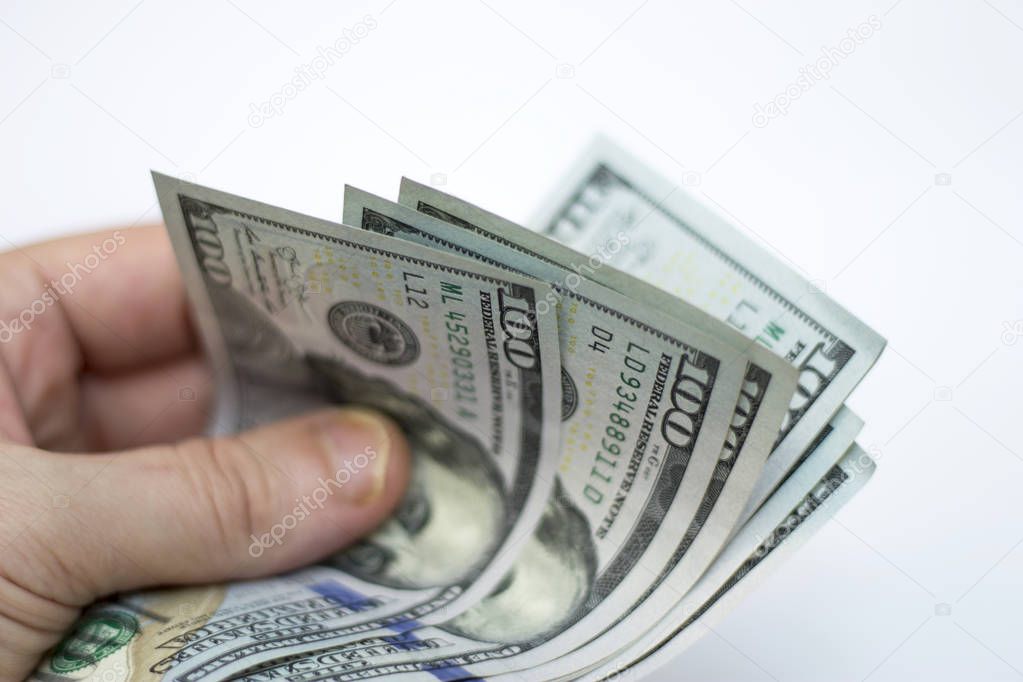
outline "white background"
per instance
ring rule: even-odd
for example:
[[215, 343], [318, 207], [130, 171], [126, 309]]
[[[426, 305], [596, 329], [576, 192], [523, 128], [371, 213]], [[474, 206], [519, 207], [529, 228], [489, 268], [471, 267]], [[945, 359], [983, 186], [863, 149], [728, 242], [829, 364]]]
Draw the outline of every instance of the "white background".
[[[735, 218], [741, 229], [821, 286], [890, 341], [884, 356], [849, 402], [868, 423], [859, 440], [878, 460], [880, 470], [864, 492], [714, 632], [660, 673], [656, 679], [901, 680], [909, 678], [1001, 680], [1023, 678], [1023, 440], [1019, 384], [1023, 367], [1023, 169], [1023, 7], [1009, 0], [887, 0], [881, 3], [625, 1], [618, 3], [469, 0], [440, 3], [382, 0], [358, 3], [234, 0], [61, 3], [27, 0], [0, 6], [0, 185], [0, 235], [12, 245], [79, 229], [159, 219], [148, 170], [152, 168], [323, 217], [338, 218], [344, 181], [393, 197], [401, 173], [425, 181], [442, 172], [449, 190], [515, 219], [525, 219], [593, 132], [603, 131], [672, 177], [700, 180], [695, 191]], [[874, 14], [882, 26], [763, 128], [752, 125], [753, 108], [782, 94], [804, 68]], [[272, 99], [305, 63], [369, 15], [376, 26], [319, 79], [255, 128], [249, 106]]]

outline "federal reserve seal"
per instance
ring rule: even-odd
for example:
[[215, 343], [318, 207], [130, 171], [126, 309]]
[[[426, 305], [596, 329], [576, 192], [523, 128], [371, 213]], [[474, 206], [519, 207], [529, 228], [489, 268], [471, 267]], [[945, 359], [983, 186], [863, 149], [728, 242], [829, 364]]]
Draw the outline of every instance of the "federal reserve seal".
[[328, 323], [334, 333], [341, 342], [364, 358], [386, 365], [398, 366], [410, 364], [419, 357], [420, 347], [416, 334], [410, 326], [387, 310], [373, 304], [359, 301], [343, 301], [332, 306], [328, 313]]
[[72, 632], [63, 639], [52, 654], [50, 666], [55, 673], [68, 673], [77, 671], [97, 663], [127, 644], [138, 631], [139, 625], [135, 617], [128, 612], [117, 610], [100, 610], [92, 613], [88, 613], [79, 620]]

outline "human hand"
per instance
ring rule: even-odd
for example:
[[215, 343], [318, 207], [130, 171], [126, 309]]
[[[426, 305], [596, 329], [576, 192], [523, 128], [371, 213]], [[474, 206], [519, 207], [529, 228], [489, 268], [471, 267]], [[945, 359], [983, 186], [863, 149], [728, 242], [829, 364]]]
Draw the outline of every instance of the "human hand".
[[[408, 445], [393, 423], [364, 410], [328, 410], [224, 438], [193, 438], [207, 421], [213, 386], [189, 325], [184, 289], [163, 228], [140, 227], [62, 239], [0, 254], [0, 680], [22, 679], [74, 621], [82, 608], [103, 595], [146, 586], [210, 582], [281, 572], [321, 558], [375, 528], [396, 505], [408, 480]], [[283, 542], [252, 552], [253, 542], [295, 509], [298, 500], [346, 467], [354, 474], [318, 508], [289, 530]], [[369, 464], [359, 471], [349, 464], [359, 454], [370, 454]]]

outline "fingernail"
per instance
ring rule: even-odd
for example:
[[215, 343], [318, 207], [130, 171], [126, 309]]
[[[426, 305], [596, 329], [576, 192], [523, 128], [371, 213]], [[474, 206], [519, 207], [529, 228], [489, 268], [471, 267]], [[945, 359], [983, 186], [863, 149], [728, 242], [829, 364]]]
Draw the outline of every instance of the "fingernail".
[[385, 487], [390, 447], [390, 438], [387, 428], [381, 418], [373, 412], [356, 409], [339, 410], [336, 416], [322, 426], [323, 442], [335, 467], [333, 478], [336, 485], [336, 494], [347, 502], [358, 505], [369, 505], [379, 498]]

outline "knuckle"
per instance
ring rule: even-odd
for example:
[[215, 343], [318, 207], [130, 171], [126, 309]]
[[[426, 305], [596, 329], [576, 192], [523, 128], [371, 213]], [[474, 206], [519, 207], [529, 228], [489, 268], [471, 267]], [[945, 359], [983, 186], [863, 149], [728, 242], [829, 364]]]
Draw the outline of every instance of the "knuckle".
[[247, 547], [249, 537], [266, 523], [266, 505], [262, 502], [269, 498], [270, 491], [264, 467], [238, 440], [231, 438], [216, 438], [192, 441], [181, 445], [185, 452], [179, 457], [197, 499], [193, 512], [201, 516], [196, 522], [210, 529], [212, 546], [227, 549], [234, 555], [240, 548]]

